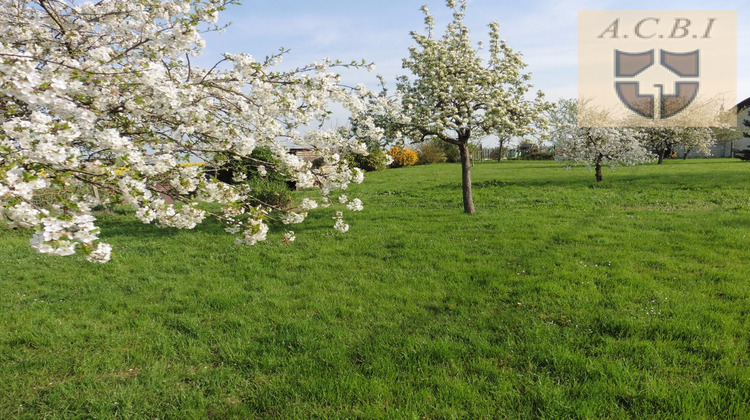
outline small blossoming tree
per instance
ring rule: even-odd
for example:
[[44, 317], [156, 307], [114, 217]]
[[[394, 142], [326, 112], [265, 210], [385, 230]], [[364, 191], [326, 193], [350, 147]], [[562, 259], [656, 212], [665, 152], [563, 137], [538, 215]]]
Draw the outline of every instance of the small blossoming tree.
[[[110, 259], [110, 246], [100, 241], [92, 208], [101, 203], [126, 203], [136, 209], [136, 216], [144, 222], [190, 230], [209, 215], [221, 219], [240, 244], [254, 244], [267, 238], [269, 217], [290, 224], [302, 222], [310, 209], [331, 204], [330, 194], [364, 178], [361, 170], [349, 167], [338, 157], [347, 152], [367, 153], [362, 141], [380, 137], [383, 131], [368, 121], [367, 113], [381, 101], [362, 86], [344, 89], [332, 69], [342, 63], [325, 61], [288, 71], [275, 70], [284, 52], [259, 61], [246, 54], [227, 54], [213, 69], [193, 66], [190, 59], [203, 48], [202, 31], [216, 29], [217, 14], [232, 0], [159, 0], [78, 2], [72, 0], [0, 1], [0, 147], [0, 221], [11, 227], [36, 228], [30, 244], [40, 252], [66, 256], [82, 250], [90, 261], [105, 262]], [[207, 162], [215, 167], [247, 158], [259, 147], [270, 148], [274, 160], [255, 162], [261, 175], [270, 169], [287, 174], [300, 188], [319, 186], [321, 196], [292, 209], [250, 204], [255, 192], [245, 183], [227, 184], [205, 176], [200, 165], [180, 165], [186, 162]], [[362, 122], [355, 133], [350, 130], [300, 129], [304, 127], [323, 127], [332, 103], [339, 103]], [[282, 139], [313, 148], [327, 163], [317, 168], [288, 153], [278, 140]], [[42, 191], [52, 191], [53, 201], [42, 207], [36, 199]], [[203, 202], [219, 203], [221, 210], [210, 213], [201, 206]], [[336, 228], [345, 232], [342, 213], [336, 215]], [[363, 206], [358, 200], [348, 208], [359, 211]], [[295, 235], [288, 231], [283, 240], [292, 241]], [[164, 192], [174, 200], [164, 200]]]
[[596, 182], [603, 182], [602, 166], [607, 165], [613, 168], [618, 165], [634, 165], [652, 160], [654, 156], [645, 148], [642, 142], [642, 131], [630, 128], [589, 126], [593, 121], [597, 122], [608, 119], [608, 113], [592, 109], [585, 109], [578, 113], [578, 106], [586, 106], [574, 100], [562, 100], [557, 103], [556, 109], [552, 112], [550, 120], [550, 140], [555, 144], [556, 159], [566, 162], [568, 165], [581, 164], [594, 167]]
[[709, 128], [705, 127], [687, 127], [675, 126], [671, 127], [657, 126], [643, 128], [645, 144], [649, 147], [656, 153], [658, 160], [658, 164], [662, 164], [664, 159], [672, 153], [675, 153], [678, 147], [682, 147], [684, 150], [683, 158], [687, 158], [688, 154], [693, 150], [708, 154], [710, 153], [710, 147], [716, 143], [713, 131]]
[[681, 145], [684, 150], [683, 153], [683, 159], [687, 159], [687, 158], [691, 151], [695, 151], [703, 153], [705, 155], [710, 155], [711, 153], [710, 149], [717, 141], [713, 129], [706, 127], [686, 127], [683, 132]]
[[683, 159], [686, 159], [691, 151], [696, 151], [710, 156], [710, 149], [717, 141], [714, 129], [704, 126], [709, 121], [713, 127], [727, 128], [734, 125], [736, 121], [736, 114], [732, 112], [715, 112], [712, 100], [705, 100], [691, 104], [691, 107], [668, 119], [652, 120], [645, 126], [639, 124], [644, 135], [642, 141], [656, 155], [658, 164], [662, 164], [665, 158], [676, 156], [678, 149], [683, 149]]
[[497, 21], [490, 24], [489, 60], [484, 64], [477, 48], [471, 44], [468, 30], [463, 21], [467, 4], [466, 0], [447, 0], [447, 6], [453, 10], [453, 20], [448, 25], [442, 38], [434, 38], [434, 20], [427, 7], [423, 6], [427, 34], [411, 33], [418, 46], [410, 48], [409, 57], [403, 60], [403, 67], [412, 72], [414, 79], [402, 75], [398, 81], [398, 90], [401, 95], [402, 114], [409, 119], [401, 124], [401, 130], [407, 138], [417, 141], [422, 141], [436, 138], [459, 147], [462, 166], [462, 184], [464, 211], [472, 215], [475, 211], [471, 186], [471, 171], [469, 145], [471, 140], [494, 134], [521, 134], [524, 128], [544, 119], [541, 112], [546, 105], [540, 92], [534, 100], [528, 100], [526, 96], [530, 89], [530, 75], [521, 73], [525, 66], [520, 55], [511, 49], [500, 37]]

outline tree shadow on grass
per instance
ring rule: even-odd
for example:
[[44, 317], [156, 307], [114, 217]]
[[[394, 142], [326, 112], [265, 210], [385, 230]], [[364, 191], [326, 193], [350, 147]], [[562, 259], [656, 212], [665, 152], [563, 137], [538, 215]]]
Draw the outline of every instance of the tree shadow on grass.
[[[577, 186], [586, 187], [593, 183], [593, 175], [591, 175], [591, 180], [585, 179], [578, 177], [546, 179], [508, 180], [490, 179], [472, 183], [472, 189], [477, 190], [492, 188], [525, 187], [562, 186]], [[434, 186], [432, 189], [437, 190], [460, 190], [462, 187], [460, 182], [454, 183], [446, 183]]]
[[504, 161], [499, 163], [497, 162], [483, 162], [478, 165], [498, 165], [505, 166], [509, 169], [518, 169], [516, 170], [525, 169], [558, 169], [564, 167], [560, 164], [553, 161], [544, 161], [550, 163], [544, 164], [534, 163], [525, 163], [530, 161], [518, 161], [508, 162]]
[[646, 187], [654, 187], [681, 190], [714, 188], [729, 189], [747, 189], [747, 175], [738, 173], [734, 176], [722, 176], [719, 178], [707, 178], [705, 174], [682, 174], [644, 174], [623, 176], [616, 178], [614, 185], [622, 185]]
[[[711, 176], [712, 172], [700, 171], [691, 171], [689, 166], [670, 165], [662, 172], [658, 172], [659, 167], [649, 168], [649, 173], [628, 173], [621, 170], [607, 171], [604, 176], [604, 181], [600, 183], [595, 182], [593, 171], [559, 172], [552, 174], [547, 178], [543, 174], [535, 173], [533, 178], [515, 179], [486, 179], [472, 183], [472, 189], [479, 190], [491, 188], [529, 187], [570, 187], [616, 189], [624, 187], [681, 189], [730, 188], [746, 188], [748, 170], [737, 165], [746, 164], [738, 160], [737, 162], [722, 162], [715, 172], [715, 176]], [[461, 188], [460, 181], [445, 183], [431, 187], [435, 190], [455, 190]], [[543, 168], [558, 170], [566, 168], [548, 166]], [[683, 169], [676, 173], [666, 171], [674, 169]], [[734, 168], [743, 169], [735, 172]], [[651, 173], [651, 168], [658, 171]], [[516, 169], [524, 169], [531, 167], [525, 167]]]
[[[98, 225], [101, 229], [101, 235], [109, 238], [122, 237], [140, 237], [144, 238], [173, 237], [178, 235], [187, 230], [170, 227], [160, 227], [156, 223], [146, 224], [136, 219], [132, 216], [124, 215], [109, 215], [98, 220]], [[223, 227], [219, 222], [212, 218], [208, 218], [189, 231], [213, 235], [214, 234], [224, 234]]]

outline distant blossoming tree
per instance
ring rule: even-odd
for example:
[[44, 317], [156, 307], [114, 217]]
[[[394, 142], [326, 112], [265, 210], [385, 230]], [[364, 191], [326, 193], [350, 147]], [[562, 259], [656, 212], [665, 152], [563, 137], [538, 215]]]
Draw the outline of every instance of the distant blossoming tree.
[[434, 38], [434, 20], [426, 6], [421, 7], [425, 15], [426, 34], [411, 33], [417, 46], [410, 48], [409, 57], [403, 60], [403, 67], [413, 74], [413, 79], [403, 76], [399, 78], [397, 89], [400, 94], [403, 120], [399, 123], [402, 134], [413, 140], [422, 141], [436, 138], [458, 147], [462, 166], [462, 183], [464, 212], [471, 214], [475, 212], [471, 186], [471, 173], [469, 144], [472, 139], [495, 134], [518, 134], [534, 123], [544, 119], [541, 112], [546, 105], [540, 92], [533, 101], [525, 98], [531, 87], [529, 74], [521, 73], [525, 66], [520, 55], [511, 49], [499, 36], [499, 25], [495, 22], [490, 23], [489, 60], [484, 64], [477, 47], [472, 46], [469, 37], [469, 31], [463, 21], [467, 4], [466, 0], [447, 0], [447, 6], [453, 10], [453, 21], [448, 24], [442, 37]]
[[678, 149], [682, 148], [684, 152], [683, 158], [686, 158], [691, 151], [697, 151], [709, 155], [710, 149], [717, 141], [714, 129], [704, 126], [708, 121], [716, 127], [727, 127], [734, 124], [735, 112], [716, 113], [711, 107], [712, 101], [708, 100], [695, 103], [689, 108], [668, 119], [660, 120], [652, 120], [646, 127], [639, 124], [644, 135], [642, 140], [647, 147], [656, 154], [658, 164], [662, 164], [665, 158], [676, 156]]
[[[208, 216], [219, 217], [240, 244], [253, 244], [266, 238], [270, 217], [287, 224], [302, 222], [310, 209], [331, 204], [330, 193], [362, 180], [363, 172], [348, 167], [338, 156], [348, 152], [367, 153], [362, 141], [381, 136], [383, 131], [368, 121], [366, 111], [382, 102], [361, 85], [353, 89], [340, 86], [338, 76], [329, 70], [341, 63], [325, 61], [288, 71], [273, 70], [284, 52], [258, 62], [248, 54], [226, 54], [220, 63], [209, 69], [192, 66], [190, 58], [200, 53], [204, 45], [200, 32], [216, 29], [217, 14], [232, 0], [158, 0], [81, 2], [72, 0], [0, 1], [0, 142], [0, 220], [11, 227], [36, 228], [30, 245], [40, 252], [66, 256], [81, 251], [93, 262], [107, 262], [112, 248], [101, 241], [91, 208], [104, 202], [130, 204], [141, 221], [190, 230]], [[258, 147], [271, 148], [274, 162], [255, 162], [261, 176], [267, 168], [285, 174], [300, 187], [320, 186], [320, 201], [309, 200], [292, 210], [265, 205], [250, 206], [255, 193], [246, 183], [227, 184], [205, 177], [201, 166], [180, 163], [205, 162], [219, 166], [247, 158]], [[355, 133], [350, 130], [300, 129], [304, 127], [323, 127], [332, 103], [340, 103], [362, 122]], [[291, 154], [278, 143], [281, 138], [315, 149], [327, 164], [316, 168]], [[55, 199], [42, 207], [36, 198], [43, 191]], [[218, 203], [221, 210], [209, 213], [200, 202]], [[334, 226], [341, 231], [349, 229], [338, 212]], [[287, 232], [283, 240], [294, 240], [294, 232]], [[361, 210], [361, 202], [356, 201], [350, 210]]]
[[707, 155], [710, 154], [710, 148], [717, 142], [714, 130], [710, 128], [706, 127], [674, 126], [655, 126], [649, 127], [644, 127], [641, 129], [643, 133], [643, 141], [646, 147], [653, 151], [657, 155], [657, 164], [662, 164], [664, 159], [676, 154], [677, 149], [681, 147], [684, 151], [683, 158], [687, 158], [687, 155], [692, 151], [698, 151]]
[[[585, 109], [579, 114], [578, 108], [587, 106], [575, 100], [560, 100], [557, 105], [550, 122], [550, 140], [555, 144], [556, 159], [572, 165], [577, 164], [583, 164], [594, 168], [596, 181], [601, 183], [603, 179], [602, 167], [606, 165], [612, 167], [619, 165], [633, 165], [653, 160], [653, 155], [646, 149], [641, 141], [643, 137], [642, 131], [631, 128], [617, 127], [606, 127], [586, 126], [596, 121], [606, 120], [608, 117], [606, 112], [590, 109]], [[579, 127], [579, 115], [582, 120]]]
[[683, 159], [687, 159], [687, 158], [691, 151], [695, 151], [700, 152], [706, 155], [711, 155], [710, 147], [717, 143], [717, 140], [714, 131], [710, 128], [706, 127], [684, 127], [682, 134], [682, 140], [679, 145], [684, 149]]

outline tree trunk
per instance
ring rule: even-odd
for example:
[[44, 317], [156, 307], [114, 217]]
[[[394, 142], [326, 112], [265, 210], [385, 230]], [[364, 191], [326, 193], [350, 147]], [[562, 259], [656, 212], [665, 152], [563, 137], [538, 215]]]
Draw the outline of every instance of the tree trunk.
[[661, 150], [659, 154], [658, 155], [658, 160], [657, 164], [662, 164], [666, 153], [666, 150]]
[[497, 160], [500, 161], [502, 160], [503, 150], [503, 144], [504, 142], [501, 138], [499, 141], [498, 155]]
[[595, 169], [596, 181], [598, 182], [602, 182], [603, 178], [602, 173], [602, 169], [601, 162], [597, 161], [595, 165]]
[[688, 158], [689, 152], [690, 154], [691, 149], [686, 149], [683, 156], [683, 160], [685, 160]]
[[462, 143], [457, 147], [459, 147], [462, 169], [462, 186], [464, 210], [466, 214], [474, 214], [475, 210], [472, 193], [471, 176], [470, 154], [469, 152], [467, 143]]

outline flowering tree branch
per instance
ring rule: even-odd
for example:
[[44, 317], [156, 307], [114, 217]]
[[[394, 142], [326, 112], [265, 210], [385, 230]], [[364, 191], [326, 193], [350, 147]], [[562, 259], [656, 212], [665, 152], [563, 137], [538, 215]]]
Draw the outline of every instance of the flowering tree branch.
[[[189, 60], [205, 46], [200, 34], [217, 21], [218, 13], [234, 1], [222, 0], [145, 0], [134, 2], [103, 0], [96, 3], [57, 0], [20, 0], [0, 4], [0, 61], [0, 218], [7, 226], [37, 229], [30, 244], [40, 252], [65, 256], [81, 251], [93, 262], [109, 261], [111, 247], [100, 241], [91, 208], [101, 204], [124, 203], [133, 207], [139, 220], [164, 226], [191, 229], [210, 215], [224, 221], [239, 243], [253, 244], [266, 238], [270, 217], [292, 224], [303, 221], [309, 209], [333, 204], [330, 194], [364, 178], [359, 168], [350, 169], [338, 156], [346, 152], [366, 153], [362, 140], [383, 135], [370, 120], [368, 109], [378, 103], [377, 97], [362, 86], [343, 88], [334, 70], [338, 67], [364, 67], [364, 63], [319, 62], [289, 71], [274, 70], [285, 51], [258, 62], [247, 54], [228, 54], [210, 69], [197, 68]], [[191, 162], [206, 162], [217, 167], [248, 158], [256, 148], [269, 148], [274, 159], [258, 164], [284, 173], [301, 188], [320, 187], [320, 197], [294, 209], [258, 203], [255, 192], [247, 183], [226, 184], [207, 177], [202, 166], [184, 164]], [[312, 130], [307, 127], [327, 121], [331, 103], [339, 103], [362, 123], [357, 130]], [[317, 168], [289, 153], [279, 142], [282, 137], [315, 150], [327, 164]], [[37, 197], [47, 191], [54, 191], [55, 201], [41, 205]], [[208, 212], [201, 203], [218, 203], [221, 210]], [[176, 205], [161, 197], [165, 187]], [[344, 232], [344, 221], [337, 216], [335, 226]], [[360, 202], [349, 209], [361, 210]], [[295, 238], [287, 232], [286, 242]], [[103, 197], [95, 191], [109, 191]]]

